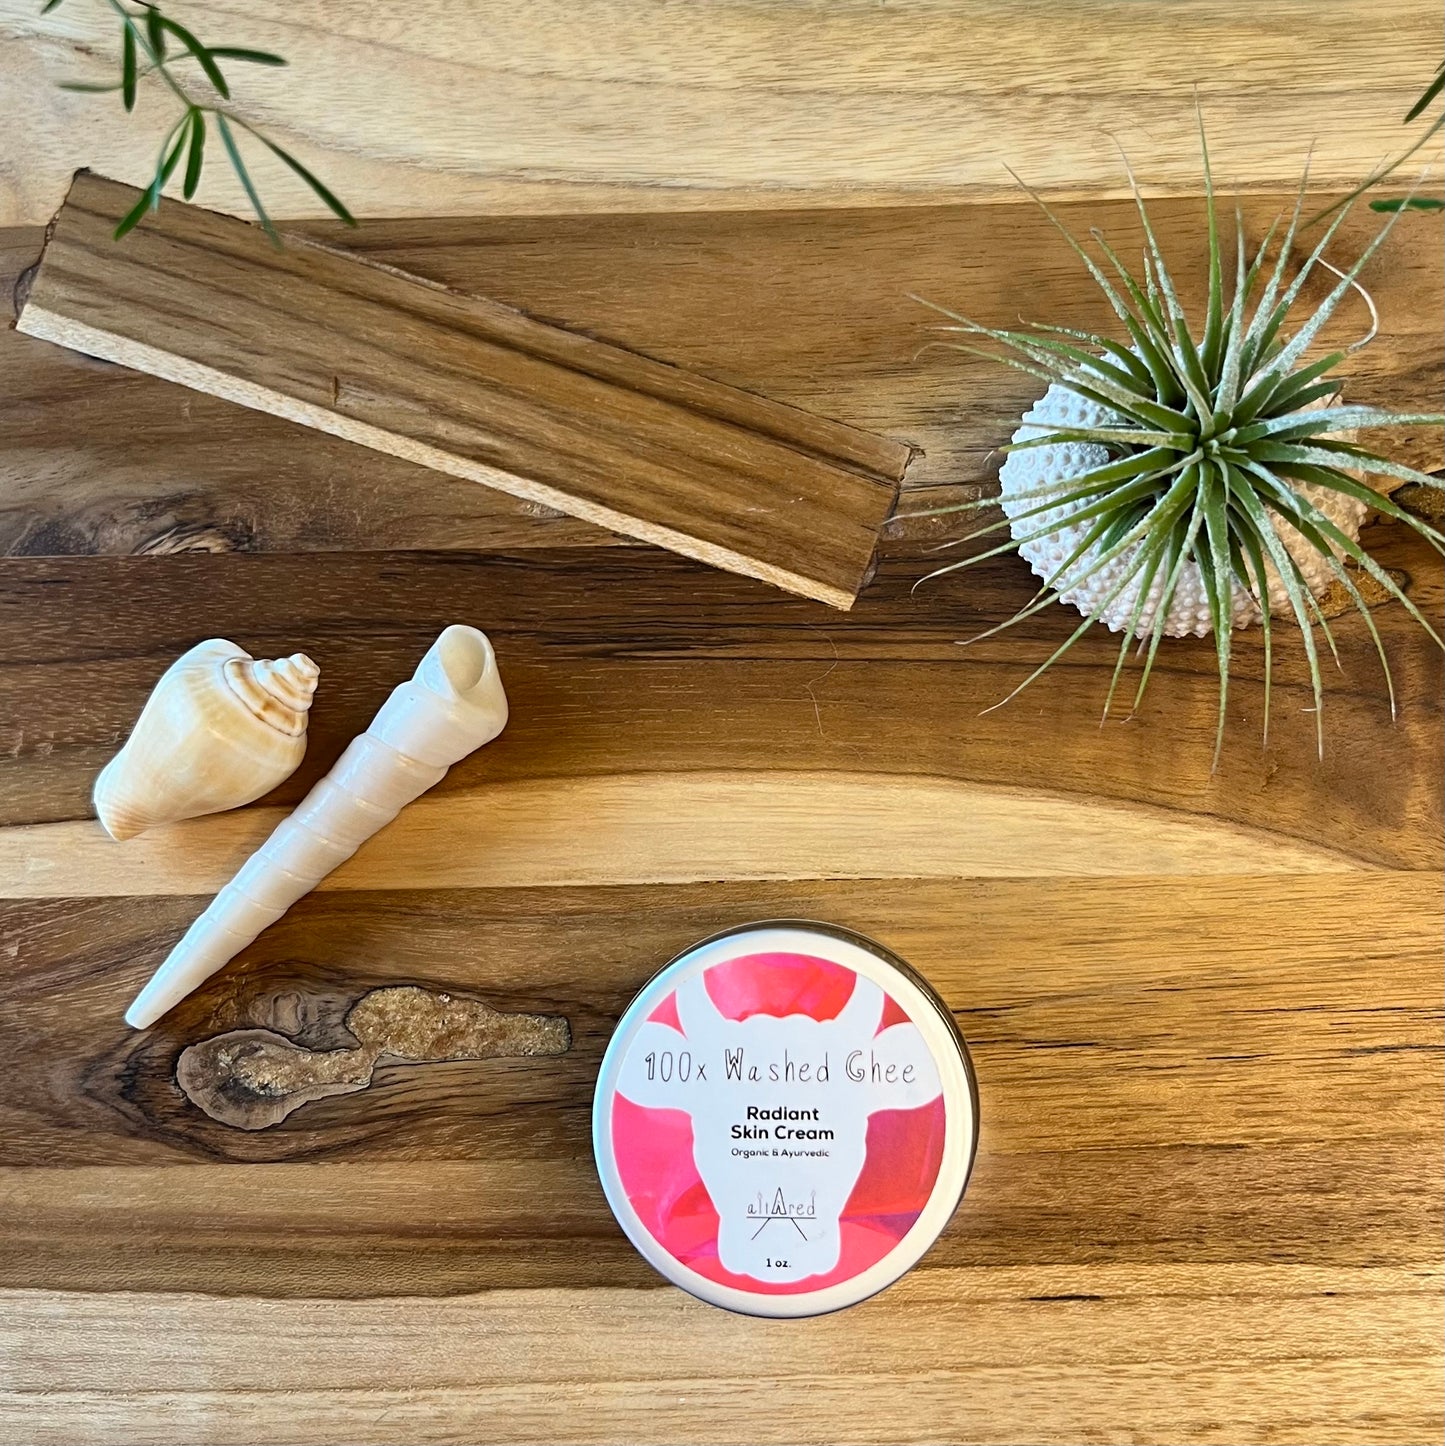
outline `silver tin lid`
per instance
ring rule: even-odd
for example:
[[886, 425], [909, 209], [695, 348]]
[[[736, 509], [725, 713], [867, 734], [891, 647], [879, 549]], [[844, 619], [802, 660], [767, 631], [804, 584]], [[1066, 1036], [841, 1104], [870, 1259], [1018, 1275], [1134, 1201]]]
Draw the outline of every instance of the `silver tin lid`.
[[884, 947], [852, 931], [806, 921], [782, 920], [747, 925], [704, 940], [664, 966], [624, 1011], [603, 1060], [594, 1099], [592, 1144], [601, 1182], [615, 1216], [639, 1252], [668, 1280], [706, 1301], [740, 1312], [773, 1317], [811, 1316], [855, 1304], [889, 1285], [919, 1261], [950, 1219], [967, 1184], [977, 1141], [977, 1093], [966, 1046], [945, 1004], [916, 972]]

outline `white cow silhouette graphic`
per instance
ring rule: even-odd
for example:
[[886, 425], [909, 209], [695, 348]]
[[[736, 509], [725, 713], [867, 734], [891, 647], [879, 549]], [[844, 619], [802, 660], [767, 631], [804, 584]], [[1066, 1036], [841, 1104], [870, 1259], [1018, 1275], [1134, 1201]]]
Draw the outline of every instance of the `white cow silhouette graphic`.
[[[692, 1116], [695, 1164], [720, 1218], [719, 1257], [727, 1271], [779, 1283], [828, 1273], [838, 1265], [841, 1251], [840, 1216], [865, 1165], [868, 1116], [877, 1110], [917, 1108], [939, 1098], [942, 1088], [936, 1064], [918, 1028], [909, 1021], [878, 1030], [887, 997], [877, 984], [859, 974], [847, 1004], [835, 1019], [819, 1021], [800, 1013], [784, 1017], [755, 1014], [742, 1021], [726, 1019], [715, 1006], [699, 971], [679, 985], [674, 996], [682, 1032], [651, 1019], [641, 1026], [620, 1069], [617, 1092], [641, 1107], [684, 1109]], [[739, 1139], [737, 1126], [759, 1132]]]

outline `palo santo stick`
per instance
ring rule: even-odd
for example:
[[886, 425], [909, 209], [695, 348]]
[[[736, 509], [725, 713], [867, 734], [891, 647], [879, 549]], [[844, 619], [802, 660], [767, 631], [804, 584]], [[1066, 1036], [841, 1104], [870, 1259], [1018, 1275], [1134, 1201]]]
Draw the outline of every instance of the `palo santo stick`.
[[493, 301], [472, 297], [299, 237], [278, 251], [254, 225], [167, 199], [118, 245], [110, 231], [140, 196], [132, 187], [80, 172], [51, 228], [17, 323], [19, 330], [552, 507], [615, 531], [846, 609], [871, 574], [879, 530], [891, 511], [911, 448], [540, 322]]
[[475, 628], [449, 626], [423, 658], [412, 679], [395, 689], [364, 734], [354, 739], [330, 771], [227, 884], [179, 942], [126, 1012], [125, 1021], [137, 1030], [149, 1026], [218, 971], [412, 801], [440, 780], [451, 766], [500, 734], [507, 720], [507, 704], [490, 641]]

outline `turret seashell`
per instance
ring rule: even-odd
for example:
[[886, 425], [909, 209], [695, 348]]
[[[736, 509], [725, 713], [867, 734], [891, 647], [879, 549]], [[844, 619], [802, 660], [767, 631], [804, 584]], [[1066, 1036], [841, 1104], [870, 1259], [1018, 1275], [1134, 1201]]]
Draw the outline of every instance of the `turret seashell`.
[[308, 712], [320, 672], [315, 663], [302, 653], [278, 661], [256, 660], [232, 642], [213, 638], [191, 648], [166, 671], [151, 694], [126, 744], [97, 777], [93, 797], [97, 817], [114, 840], [126, 840], [155, 825], [239, 807], [260, 797], [289, 777], [305, 753]]
[[128, 1009], [125, 1021], [136, 1029], [148, 1027], [220, 969], [411, 802], [442, 779], [450, 767], [496, 737], [505, 726], [509, 710], [491, 644], [485, 635], [471, 627], [455, 625], [446, 628], [422, 659], [412, 678], [395, 688], [365, 732], [354, 739], [329, 772], [240, 869], [185, 934]]

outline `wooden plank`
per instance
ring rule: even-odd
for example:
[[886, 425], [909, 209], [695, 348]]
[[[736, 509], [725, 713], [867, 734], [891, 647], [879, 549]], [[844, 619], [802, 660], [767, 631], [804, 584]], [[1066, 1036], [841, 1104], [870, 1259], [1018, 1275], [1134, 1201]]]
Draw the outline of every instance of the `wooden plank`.
[[[877, 772], [735, 769], [484, 783], [473, 792], [420, 799], [387, 829], [385, 845], [364, 850], [317, 886], [324, 890], [514, 887], [536, 882], [560, 886], [635, 880], [684, 884], [716, 878], [1105, 876], [1143, 872], [1188, 875], [1352, 872], [1367, 866], [1343, 852], [1225, 823], [1135, 804], [1131, 807], [924, 777], [893, 776], [884, 785]], [[215, 894], [231, 877], [235, 860], [257, 849], [286, 815], [286, 808], [252, 808], [151, 832], [122, 852], [89, 821], [0, 828], [0, 898], [67, 897], [78, 873], [95, 896]]]
[[256, 227], [169, 201], [116, 248], [109, 233], [139, 197], [134, 189], [82, 172], [51, 229], [16, 322], [19, 330], [403, 457], [846, 609], [871, 572], [878, 533], [892, 507], [911, 449], [533, 320], [507, 308], [302, 240], [278, 251]]
[[[124, 1030], [118, 1010], [204, 901], [192, 893], [113, 895], [84, 847], [61, 858], [68, 894], [0, 906], [0, 1434], [24, 1441], [1039, 1440], [1119, 1439], [1419, 1442], [1439, 1421], [1441, 1146], [1438, 1003], [1440, 657], [1397, 608], [1376, 613], [1402, 678], [1402, 724], [1391, 734], [1365, 629], [1344, 623], [1323, 768], [1313, 760], [1303, 660], [1282, 648], [1276, 739], [1257, 751], [1258, 636], [1243, 634], [1230, 750], [1212, 777], [1213, 660], [1207, 640], [1169, 649], [1149, 711], [1101, 734], [1094, 721], [1114, 652], [1108, 635], [1087, 638], [1069, 667], [1013, 708], [977, 718], [1068, 632], [1068, 615], [1036, 617], [1006, 646], [956, 644], [1030, 595], [1025, 569], [1000, 558], [968, 589], [909, 590], [927, 560], [893, 556], [857, 609], [817, 626], [811, 607], [648, 548], [455, 554], [9, 559], [0, 568], [0, 809], [6, 822], [85, 818], [92, 776], [171, 655], [203, 633], [231, 634], [266, 653], [304, 644], [323, 664], [310, 756], [287, 799], [329, 762], [444, 622], [469, 617], [493, 630], [515, 707], [509, 731], [440, 786], [454, 854], [480, 865], [508, 838], [509, 887], [444, 889], [377, 856], [405, 886], [318, 891], [151, 1035]], [[610, 1221], [589, 1163], [587, 1099], [616, 1014], [660, 959], [719, 926], [779, 913], [828, 917], [883, 938], [937, 981], [973, 1043], [985, 1111], [979, 1162], [965, 1206], [919, 1270], [870, 1304], [790, 1333], [790, 1347], [660, 1286]], [[260, 1023], [324, 1049], [360, 992], [404, 981], [570, 1019], [575, 1045], [560, 1059], [383, 1067], [364, 1093], [308, 1105], [268, 1131], [231, 1131], [192, 1107], [173, 1079], [181, 1049], [220, 1030]], [[1119, 868], [1113, 877], [737, 880], [772, 863], [829, 875], [865, 856], [871, 870], [904, 872], [915, 852], [940, 868]], [[1370, 541], [1428, 611], [1441, 602], [1439, 567], [1390, 527]], [[540, 887], [555, 843], [607, 885]], [[640, 884], [675, 852], [732, 882]], [[1262, 875], [1277, 864], [1315, 869], [1333, 858], [1419, 868]]]
[[[318, 224], [308, 233], [464, 292], [483, 293], [552, 321], [720, 380], [923, 448], [905, 475], [904, 514], [992, 487], [1002, 443], [1038, 390], [1032, 379], [973, 357], [925, 347], [932, 315], [906, 298], [913, 291], [1004, 326], [1027, 314], [1113, 333], [1117, 321], [1048, 221], [1028, 203], [854, 211], [365, 221], [356, 232]], [[554, 512], [306, 428], [0, 329], [0, 554], [399, 549], [491, 550], [614, 542], [614, 535]], [[1445, 352], [1445, 251], [1440, 217], [1407, 217], [1365, 276], [1382, 316], [1382, 335], [1343, 368], [1350, 399], [1411, 410], [1434, 409]], [[1187, 302], [1201, 292], [1200, 202], [1186, 198], [1155, 203], [1156, 225]], [[1064, 206], [1063, 219], [1080, 233], [1097, 224], [1125, 252], [1138, 249], [1133, 205], [1107, 201]], [[40, 231], [0, 233], [0, 297], [41, 252]], [[1445, 465], [1439, 428], [1385, 438], [1390, 454], [1428, 469]], [[884, 536], [892, 550], [958, 530], [953, 518], [894, 519]], [[1380, 219], [1367, 214], [1348, 219], [1331, 251], [1340, 264], [1358, 254]], [[1246, 233], [1257, 242], [1286, 196], [1245, 198]], [[1329, 335], [1342, 346], [1358, 338], [1361, 316], [1346, 306]]]
[[[1327, 696], [1327, 762], [1315, 763], [1304, 660], [1281, 640], [1272, 747], [1258, 750], [1259, 636], [1240, 633], [1227, 755], [1211, 776], [1214, 659], [1207, 640], [1170, 645], [1138, 719], [1096, 727], [1116, 640], [1092, 634], [1041, 687], [980, 718], [1074, 626], [1062, 608], [970, 649], [957, 643], [1018, 607], [1033, 585], [1016, 558], [911, 593], [929, 562], [920, 530], [891, 543], [876, 583], [845, 617], [647, 548], [596, 545], [604, 533], [300, 427], [0, 333], [0, 528], [23, 516], [32, 550], [128, 551], [194, 522], [197, 545], [312, 555], [12, 558], [0, 563], [0, 891], [48, 860], [53, 897], [0, 899], [0, 1437], [23, 1442], [824, 1441], [1419, 1443], [1441, 1435], [1440, 748], [1441, 656], [1396, 606], [1375, 612], [1401, 683], [1401, 723], [1392, 730], [1367, 630], [1347, 618]], [[985, 1110], [978, 1165], [964, 1207], [916, 1272], [857, 1310], [779, 1330], [704, 1307], [661, 1285], [612, 1224], [589, 1161], [588, 1092], [613, 1020], [658, 961], [717, 927], [784, 913], [837, 919], [891, 943], [939, 983], [973, 1045]], [[973, 210], [828, 216], [606, 218], [406, 224], [354, 238], [384, 261], [927, 448], [923, 485], [950, 496], [987, 478], [986, 453], [1023, 397], [988, 392], [948, 360], [912, 362], [918, 330], [898, 301], [917, 256], [941, 299], [966, 305], [997, 261], [971, 256]], [[514, 703], [512, 723], [335, 889], [314, 893], [152, 1035], [124, 1030], [118, 1011], [198, 909], [230, 851], [321, 773], [444, 623], [460, 618], [492, 631]], [[168, 660], [211, 632], [270, 655], [304, 645], [324, 666], [307, 763], [264, 805], [131, 846], [100, 848], [88, 788]], [[574, 1049], [558, 1059], [384, 1065], [361, 1093], [306, 1105], [272, 1129], [232, 1131], [192, 1107], [174, 1077], [184, 1046], [255, 1023], [321, 1050], [345, 1043], [340, 1020], [366, 989], [409, 982], [572, 1021]], [[1391, 327], [1377, 401], [1438, 385], [1438, 259], [1402, 228], [1370, 285]], [[1000, 230], [1027, 259], [1039, 307], [1074, 319], [1089, 304], [1067, 263], [1010, 208]], [[1379, 523], [1367, 541], [1429, 615], [1443, 603], [1438, 559]], [[1168, 222], [1186, 244], [1196, 207], [1181, 203]]]
[[616, 536], [544, 507], [354, 445], [335, 437], [24, 336], [13, 328], [17, 282], [39, 257], [44, 231], [29, 228], [0, 232], [0, 414], [5, 444], [0, 450], [0, 555], [112, 552], [146, 554], [458, 547], [506, 549], [545, 543], [574, 546], [615, 542]]
[[[323, 11], [286, 0], [187, 0], [184, 20], [205, 40], [275, 49], [292, 63], [280, 73], [240, 67], [233, 103], [328, 180], [358, 215], [438, 215], [918, 203], [1006, 198], [1013, 189], [1004, 162], [1055, 194], [1122, 194], [1124, 180], [1114, 139], [1124, 143], [1147, 185], [1178, 194], [1200, 190], [1192, 94], [1202, 97], [1222, 190], [1288, 190], [1312, 146], [1319, 184], [1353, 183], [1406, 142], [1400, 119], [1427, 83], [1439, 45], [1439, 6], [1432, 0], [1282, 0], [1250, 7], [1233, 0], [1173, 0], [1165, 7], [1120, 0], [1053, 0], [1047, 10], [995, 0], [829, 5], [750, 0], [667, 6], [624, 0], [521, 6], [502, 0], [414, 0], [405, 26], [367, 0], [328, 0]], [[0, 0], [0, 89], [16, 122], [0, 134], [0, 221], [42, 222], [53, 212], [78, 164], [145, 184], [173, 104], [158, 82], [144, 82], [137, 117], [122, 121], [117, 99], [59, 92], [57, 81], [113, 82], [118, 72], [118, 29], [108, 7], [66, 4], [43, 16], [33, 0]], [[257, 146], [247, 156], [276, 216], [318, 215], [321, 205], [291, 173]], [[202, 203], [248, 213], [245, 197], [224, 162], [208, 167]]]
[[[1260, 866], [1276, 840], [1289, 857], [1428, 868], [1441, 865], [1441, 652], [1399, 606], [1374, 613], [1396, 670], [1401, 718], [1392, 728], [1378, 661], [1362, 618], [1342, 618], [1336, 628], [1343, 667], [1326, 678], [1326, 762], [1315, 759], [1308, 671], [1300, 643], [1277, 637], [1271, 748], [1259, 748], [1262, 658], [1256, 629], [1237, 635], [1227, 746], [1218, 772], [1210, 773], [1218, 665], [1210, 640], [1171, 640], [1140, 715], [1098, 727], [1118, 640], [1101, 628], [1082, 639], [1068, 661], [1007, 707], [984, 714], [1049, 655], [1077, 624], [1063, 607], [1039, 614], [1004, 636], [963, 648], [959, 644], [1029, 600], [1034, 580], [1018, 559], [993, 559], [963, 587], [946, 580], [912, 590], [930, 560], [890, 558], [856, 609], [818, 625], [814, 607], [651, 549], [617, 547], [508, 554], [10, 559], [0, 569], [0, 824], [19, 825], [89, 819], [93, 777], [128, 731], [163, 667], [199, 637], [230, 636], [261, 657], [304, 649], [322, 668], [303, 766], [267, 802], [291, 804], [327, 767], [447, 622], [473, 621], [493, 636], [513, 707], [508, 729], [496, 743], [456, 767], [428, 798], [442, 808], [455, 795], [479, 838], [515, 819], [515, 852], [447, 860], [447, 867], [483, 869], [541, 856], [526, 840], [525, 810], [489, 815], [488, 790], [501, 783], [570, 821], [569, 791], [618, 810], [592, 844], [538, 818], [578, 877], [611, 877], [631, 859], [680, 871], [903, 867], [911, 852], [931, 868], [979, 871], [997, 842], [997, 867], [1085, 867], [1091, 827], [1109, 830], [1096, 856], [1147, 873], [1171, 836], [1176, 866]], [[1427, 615], [1442, 604], [1439, 560], [1404, 528], [1376, 525], [1366, 538], [1384, 565], [1401, 573]], [[978, 827], [939, 837], [887, 795], [918, 786], [913, 800], [953, 797]], [[606, 780], [682, 774], [671, 796], [678, 806], [728, 799], [713, 839], [691, 811], [668, 823], [665, 797]], [[804, 774], [791, 806], [759, 828], [768, 797], [760, 775]], [[868, 817], [904, 850], [890, 865], [887, 842], [870, 843], [854, 818], [872, 775], [879, 783]], [[46, 855], [62, 873], [94, 855], [82, 832]], [[160, 834], [115, 851], [108, 873], [165, 850]], [[205, 821], [205, 835], [232, 839], [255, 824], [242, 814]], [[759, 786], [708, 791], [706, 778], [735, 773]], [[671, 844], [637, 835], [662, 822]], [[6, 846], [12, 860], [32, 847], [22, 838]]]
[[1072, 1446], [1080, 1440], [1410, 1446], [1439, 1437], [1439, 1267], [1431, 1260], [1411, 1268], [1337, 1272], [1297, 1266], [964, 1270], [908, 1279], [860, 1310], [824, 1318], [790, 1334], [785, 1351], [755, 1326], [686, 1300], [627, 1290], [496, 1293], [450, 1302], [284, 1302], [164, 1296], [69, 1299], [52, 1291], [7, 1298], [0, 1347], [15, 1341], [24, 1370], [0, 1400], [0, 1425], [24, 1441], [67, 1446], [77, 1438], [131, 1443], [294, 1443], [299, 1430], [316, 1443], [506, 1442], [781, 1443], [972, 1442]]
[[[257, 944], [228, 987], [213, 986], [150, 1036], [126, 1031], [113, 1010], [170, 921], [150, 900], [73, 899], [8, 906], [7, 934], [22, 946], [0, 978], [0, 1288], [0, 1430], [19, 1440], [272, 1441], [938, 1440], [1071, 1442], [1133, 1433], [1171, 1442], [1428, 1440], [1439, 1412], [1442, 1103], [1438, 1085], [1438, 877], [1389, 876], [1386, 910], [1378, 877], [942, 881], [387, 893], [309, 898]], [[937, 982], [970, 1040], [984, 1096], [984, 1126], [975, 1178], [959, 1214], [916, 1272], [870, 1304], [789, 1332], [789, 1350], [760, 1352], [759, 1327], [663, 1289], [613, 1226], [590, 1172], [587, 1103], [596, 1063], [617, 1013], [660, 958], [721, 922], [791, 912], [823, 914], [884, 937]], [[252, 1022], [326, 1043], [347, 1003], [376, 983], [401, 980], [476, 992], [499, 1006], [563, 1011], [573, 1022], [574, 1051], [559, 1059], [389, 1068], [364, 1094], [310, 1105], [267, 1132], [228, 1131], [189, 1106], [171, 1078], [177, 1052], [198, 1036]]]
[[[1341, 939], [1328, 909], [1290, 934], [1289, 917], [1314, 897], [1350, 910], [1377, 896], [1384, 878], [1343, 875], [1172, 878], [825, 881], [472, 890], [409, 888], [309, 896], [236, 962], [144, 1035], [127, 1032], [119, 1011], [198, 900], [89, 894], [82, 873], [70, 898], [6, 902], [6, 921], [26, 946], [5, 971], [0, 1036], [9, 1085], [0, 1109], [0, 1165], [40, 1168], [233, 1162], [496, 1160], [506, 1171], [494, 1188], [518, 1210], [522, 1164], [532, 1159], [556, 1168], [557, 1208], [585, 1207], [593, 1234], [605, 1216], [590, 1205], [585, 1108], [615, 1017], [661, 962], [708, 932], [753, 918], [816, 913], [876, 935], [924, 971], [959, 1017], [987, 1091], [985, 1158], [1033, 1154], [1169, 1148], [1371, 1147], [1424, 1130], [1441, 1109], [1425, 1092], [1439, 1025], [1428, 989], [1439, 888], [1428, 873], [1388, 875], [1397, 922], [1367, 943]], [[506, 1012], [566, 1015], [573, 1048], [558, 1058], [388, 1066], [368, 1093], [312, 1103], [265, 1132], [235, 1131], [203, 1115], [174, 1086], [175, 1055], [196, 1040], [241, 1027], [264, 1027], [336, 1048], [346, 1008], [371, 989], [398, 982], [479, 995]], [[1352, 1081], [1346, 1094], [1301, 1110], [1299, 1104], [1342, 1073]], [[1175, 945], [1160, 926], [1186, 909], [1191, 941]], [[1299, 1247], [1302, 1226], [1278, 1220], [1278, 1229]]]

